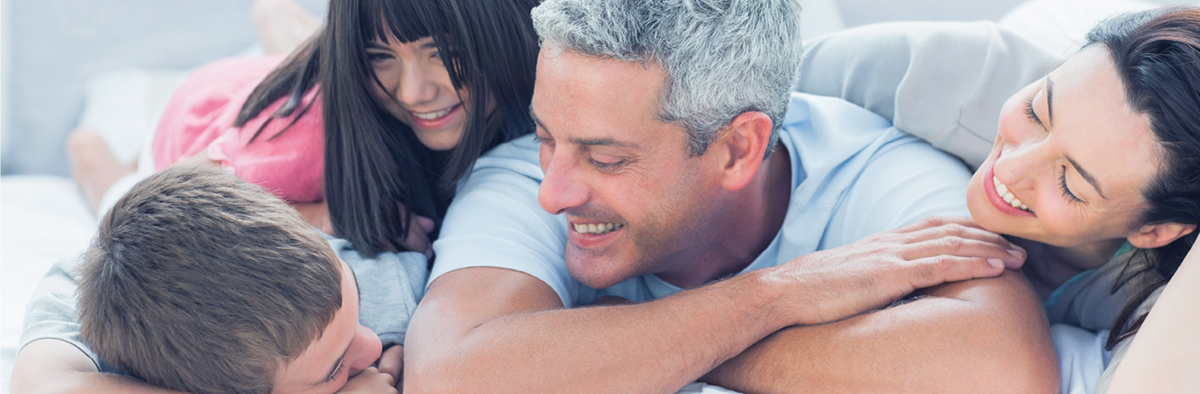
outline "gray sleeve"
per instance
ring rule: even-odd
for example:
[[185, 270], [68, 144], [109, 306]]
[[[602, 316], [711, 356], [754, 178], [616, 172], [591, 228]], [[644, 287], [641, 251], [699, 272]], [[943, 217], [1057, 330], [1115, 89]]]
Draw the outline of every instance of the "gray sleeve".
[[379, 253], [375, 258], [367, 258], [358, 253], [349, 242], [341, 239], [329, 238], [330, 245], [340, 258], [348, 264], [355, 274], [360, 295], [359, 323], [375, 332], [384, 344], [403, 344], [409, 322], [423, 293], [428, 273], [427, 260], [423, 254], [415, 252], [392, 253], [388, 252]]
[[974, 168], [985, 160], [995, 138], [1000, 111], [1007, 99], [1022, 88], [1046, 75], [1062, 61], [1061, 57], [990, 22], [905, 22], [872, 25], [851, 29], [817, 38], [808, 43], [795, 90], [818, 95], [838, 97], [864, 107], [892, 121], [895, 126], [957, 156]]
[[79, 260], [73, 259], [55, 263], [39, 282], [26, 310], [20, 344], [22, 348], [31, 342], [43, 339], [54, 339], [66, 342], [78, 348], [97, 365], [98, 370], [106, 371], [93, 351], [86, 346], [81, 337], [76, 292], [78, 285], [74, 272]]

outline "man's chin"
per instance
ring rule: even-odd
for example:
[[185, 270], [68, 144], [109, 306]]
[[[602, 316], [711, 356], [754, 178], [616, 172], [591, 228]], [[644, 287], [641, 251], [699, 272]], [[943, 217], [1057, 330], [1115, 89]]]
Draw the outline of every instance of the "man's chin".
[[609, 256], [592, 256], [585, 253], [573, 253], [567, 251], [566, 264], [569, 274], [577, 281], [594, 289], [602, 289], [610, 287], [633, 277], [627, 274], [623, 274], [615, 268], [622, 265]]

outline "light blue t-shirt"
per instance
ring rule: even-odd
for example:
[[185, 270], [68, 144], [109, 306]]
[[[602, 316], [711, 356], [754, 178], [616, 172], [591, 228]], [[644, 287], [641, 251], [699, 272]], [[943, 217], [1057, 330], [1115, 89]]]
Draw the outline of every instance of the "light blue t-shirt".
[[[928, 216], [969, 216], [965, 202], [965, 191], [970, 174], [960, 161], [893, 127], [886, 119], [840, 99], [795, 93], [785, 117], [780, 139], [785, 149], [773, 153], [790, 155], [792, 167], [792, 193], [785, 222], [771, 244], [742, 272], [776, 266], [807, 253], [841, 246], [875, 233], [894, 229]], [[538, 163], [538, 145], [528, 136], [499, 146], [480, 158], [450, 207], [434, 247], [437, 257], [429, 282], [450, 271], [470, 267], [500, 267], [527, 273], [547, 283], [560, 297], [565, 307], [584, 306], [605, 295], [619, 296], [637, 302], [661, 298], [682, 290], [651, 274], [633, 278], [605, 289], [592, 289], [571, 278], [566, 266], [567, 223], [564, 216], [547, 214], [538, 204], [537, 195], [543, 174]]]

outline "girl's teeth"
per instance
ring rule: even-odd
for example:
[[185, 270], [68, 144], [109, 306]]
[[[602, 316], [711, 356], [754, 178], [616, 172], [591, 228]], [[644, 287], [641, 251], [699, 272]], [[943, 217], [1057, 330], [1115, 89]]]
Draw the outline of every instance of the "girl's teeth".
[[417, 118], [424, 120], [435, 120], [439, 118], [443, 117], [451, 112], [451, 111], [458, 106], [456, 105], [449, 108], [442, 110], [434, 112], [426, 113], [420, 113], [412, 112], [412, 115]]

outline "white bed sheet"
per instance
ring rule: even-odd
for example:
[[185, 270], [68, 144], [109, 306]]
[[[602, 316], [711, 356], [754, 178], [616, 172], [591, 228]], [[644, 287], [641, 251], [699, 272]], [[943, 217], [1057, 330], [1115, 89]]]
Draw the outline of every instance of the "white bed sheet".
[[4, 265], [0, 273], [0, 351], [0, 365], [3, 369], [0, 384], [0, 392], [8, 393], [11, 367], [19, 342], [25, 307], [39, 279], [54, 263], [63, 259], [75, 258], [87, 248], [97, 223], [81, 194], [69, 177], [35, 175], [31, 176], [0, 176], [0, 264]]

